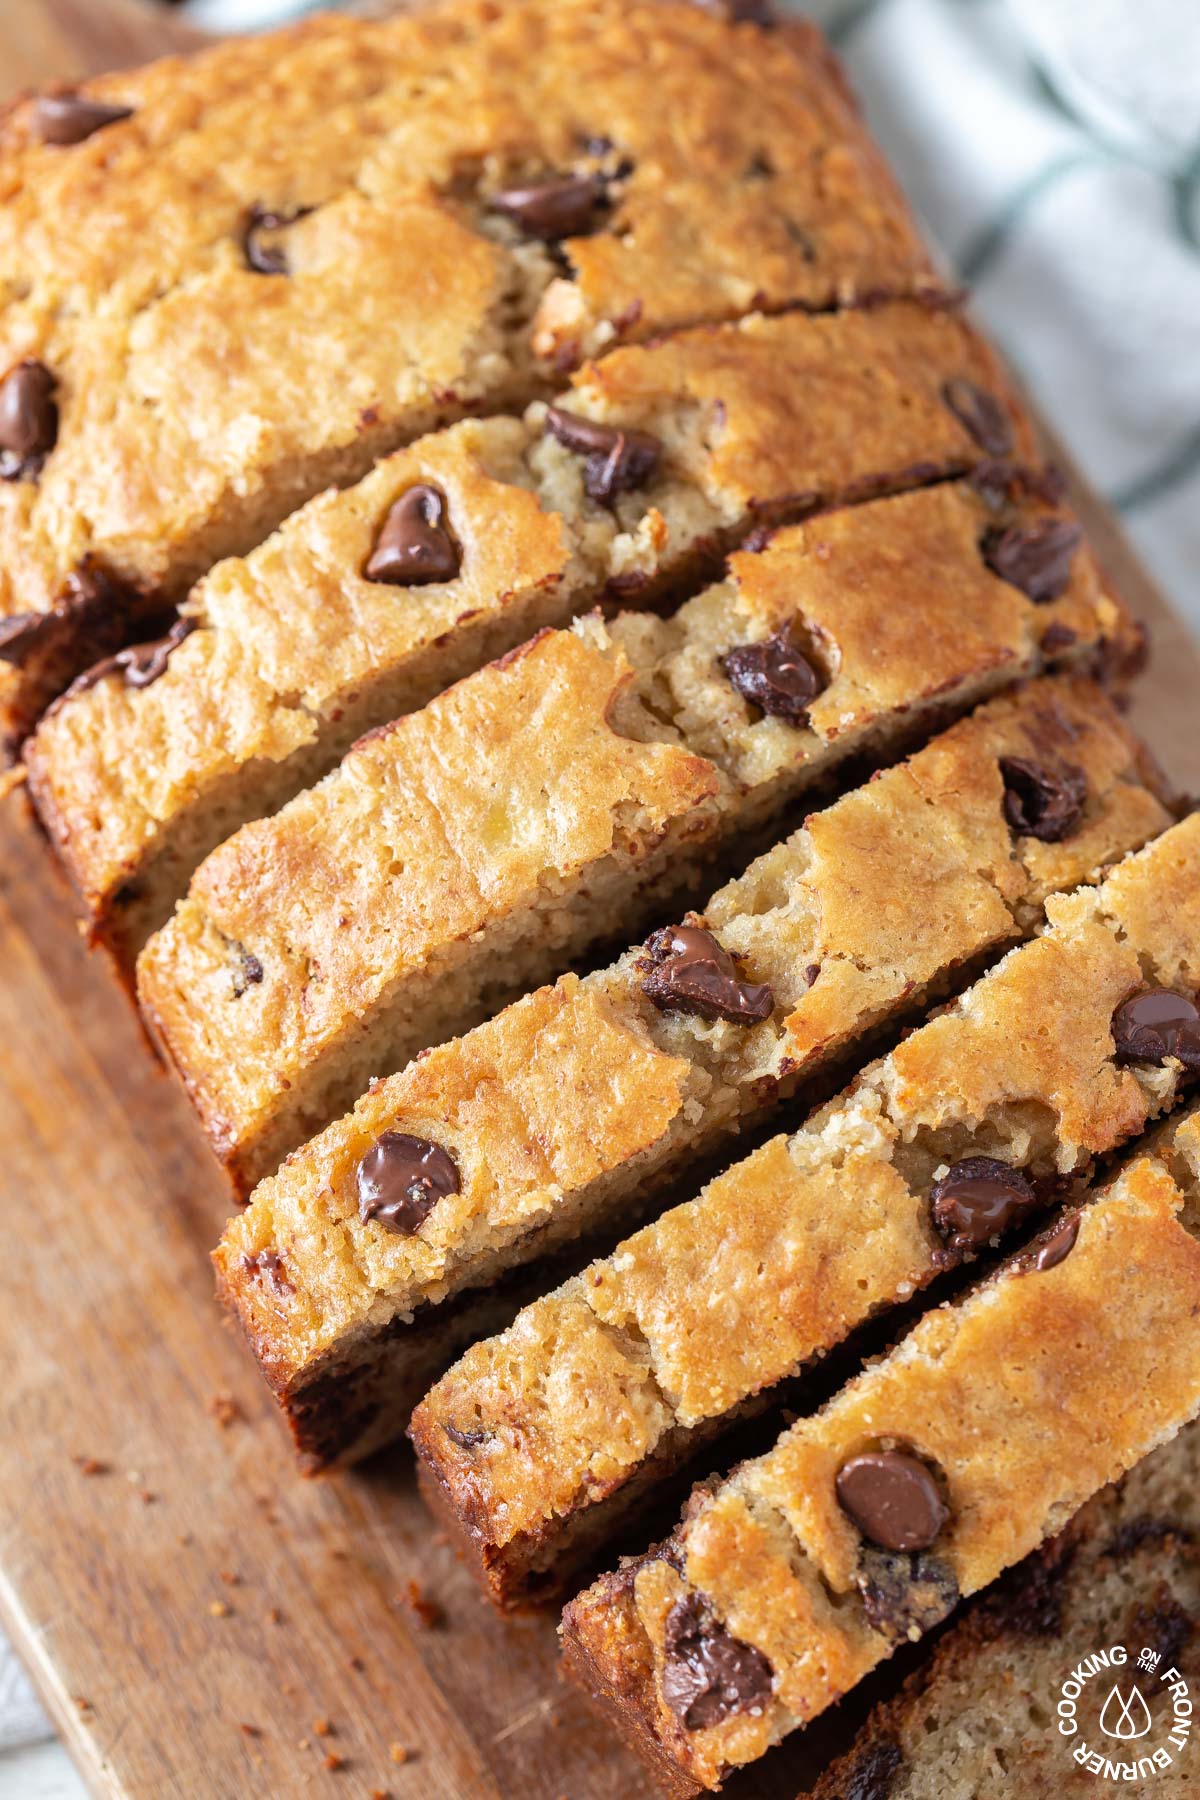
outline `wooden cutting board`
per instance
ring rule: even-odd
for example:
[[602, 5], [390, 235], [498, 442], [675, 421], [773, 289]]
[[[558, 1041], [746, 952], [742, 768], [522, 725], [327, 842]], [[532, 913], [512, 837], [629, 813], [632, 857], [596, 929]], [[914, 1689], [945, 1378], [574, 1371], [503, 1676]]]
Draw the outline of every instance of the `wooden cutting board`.
[[[497, 1622], [430, 1527], [415, 1494], [409, 1457], [399, 1451], [357, 1476], [304, 1484], [247, 1357], [223, 1326], [213, 1305], [207, 1256], [226, 1214], [226, 1192], [187, 1108], [155, 1063], [131, 1009], [103, 961], [86, 954], [45, 849], [17, 803], [0, 811], [0, 1540], [0, 1616], [29, 1665], [46, 1705], [96, 1794], [126, 1800], [290, 1800], [291, 1795], [363, 1800], [378, 1791], [400, 1800], [624, 1800], [651, 1792], [648, 1780], [556, 1678], [553, 1619]], [[193, 40], [167, 9], [136, 0], [5, 0], [0, 15], [0, 89], [129, 62]], [[1156, 656], [1136, 714], [1179, 785], [1200, 790], [1200, 744], [1194, 726], [1200, 655], [1093, 498], [1080, 494], [1081, 509], [1110, 574], [1154, 632]], [[791, 1797], [804, 1782], [806, 1751], [793, 1742], [728, 1792]]]

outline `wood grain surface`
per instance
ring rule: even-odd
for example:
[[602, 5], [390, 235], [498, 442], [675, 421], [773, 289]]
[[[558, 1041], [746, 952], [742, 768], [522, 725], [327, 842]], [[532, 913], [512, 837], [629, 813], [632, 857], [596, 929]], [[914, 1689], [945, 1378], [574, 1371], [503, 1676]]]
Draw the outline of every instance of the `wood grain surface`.
[[[0, 1310], [0, 1613], [93, 1790], [123, 1800], [394, 1796], [394, 1800], [625, 1800], [650, 1792], [646, 1778], [557, 1680], [552, 1619], [497, 1622], [425, 1519], [403, 1451], [352, 1477], [312, 1485], [296, 1478], [281, 1429], [249, 1363], [215, 1312], [207, 1256], [227, 1210], [224, 1187], [185, 1105], [155, 1063], [129, 1005], [102, 959], [86, 954], [46, 850], [17, 803], [0, 813], [0, 1201], [4, 1277]], [[127, 61], [187, 42], [189, 35], [166, 10], [137, 0], [1, 0], [0, 85], [5, 90]], [[1200, 657], [1097, 504], [1082, 494], [1084, 516], [1112, 577], [1155, 633], [1157, 652], [1137, 710], [1140, 723], [1179, 784], [1200, 789], [1200, 746], [1194, 728]], [[793, 1742], [729, 1793], [793, 1796], [804, 1783], [809, 1752]]]

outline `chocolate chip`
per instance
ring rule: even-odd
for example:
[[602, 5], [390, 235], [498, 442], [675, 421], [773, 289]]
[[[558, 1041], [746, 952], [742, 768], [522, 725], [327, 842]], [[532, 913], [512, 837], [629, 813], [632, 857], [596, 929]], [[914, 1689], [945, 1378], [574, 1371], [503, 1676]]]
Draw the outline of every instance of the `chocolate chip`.
[[835, 1485], [839, 1504], [868, 1541], [886, 1550], [910, 1552], [929, 1548], [950, 1516], [930, 1468], [912, 1453], [895, 1450], [862, 1453], [847, 1460], [837, 1474]]
[[737, 1712], [760, 1712], [771, 1696], [773, 1677], [770, 1663], [759, 1650], [733, 1636], [715, 1618], [701, 1597], [690, 1593], [674, 1603], [666, 1617], [664, 1635], [666, 1658], [662, 1676], [662, 1697], [687, 1730], [711, 1728]]
[[1033, 1187], [1019, 1169], [991, 1157], [971, 1157], [954, 1164], [930, 1191], [933, 1222], [955, 1252], [978, 1248], [1003, 1232], [1038, 1203]]
[[42, 143], [62, 147], [74, 145], [88, 138], [101, 129], [132, 116], [133, 108], [100, 101], [72, 91], [40, 96], [34, 104], [31, 121], [34, 134]]
[[49, 645], [62, 631], [63, 619], [54, 613], [19, 613], [0, 621], [0, 661], [20, 668], [43, 648]]
[[943, 400], [980, 447], [991, 457], [1004, 458], [1012, 452], [1013, 436], [1011, 420], [1000, 401], [965, 377], [958, 377], [945, 382], [942, 391]]
[[461, 1191], [460, 1175], [454, 1159], [440, 1144], [405, 1133], [388, 1130], [358, 1164], [357, 1183], [360, 1219], [365, 1223], [375, 1218], [388, 1228], [406, 1236], [414, 1235], [441, 1198]]
[[1056, 620], [1048, 626], [1041, 639], [1041, 647], [1046, 656], [1052, 656], [1075, 645], [1078, 640], [1078, 634], [1074, 629]]
[[59, 417], [55, 396], [57, 381], [52, 372], [39, 360], [25, 359], [12, 368], [0, 383], [0, 480], [33, 479], [57, 441]]
[[686, 1012], [706, 1019], [748, 1024], [768, 1019], [774, 1007], [773, 993], [769, 985], [745, 983], [738, 978], [735, 961], [711, 933], [697, 926], [674, 926], [654, 932], [646, 946], [651, 965], [642, 982], [643, 992], [659, 1010]]
[[787, 626], [769, 638], [728, 650], [720, 660], [731, 685], [741, 696], [767, 714], [798, 724], [806, 719], [809, 706], [824, 686], [821, 676], [792, 638]]
[[893, 1643], [921, 1635], [942, 1621], [959, 1601], [960, 1592], [953, 1568], [945, 1559], [923, 1553], [914, 1555], [875, 1549], [864, 1549], [856, 1578], [868, 1623]]
[[391, 506], [363, 572], [368, 580], [402, 586], [416, 586], [454, 581], [461, 572], [462, 555], [448, 527], [446, 500], [438, 490], [424, 483], [410, 488]]
[[508, 188], [492, 196], [490, 206], [516, 222], [527, 236], [550, 242], [586, 234], [595, 228], [598, 213], [608, 202], [608, 183], [602, 174], [558, 174], [537, 182]]
[[314, 209], [307, 207], [274, 210], [255, 205], [251, 209], [242, 233], [242, 247], [245, 260], [250, 271], [269, 276], [283, 276], [290, 272], [286, 251], [282, 245], [261, 242], [262, 234], [283, 230], [309, 214]]
[[230, 944], [230, 951], [233, 962], [233, 995], [235, 999], [241, 998], [250, 986], [261, 984], [264, 977], [264, 970], [260, 959], [251, 952], [244, 945], [235, 942]]
[[1121, 1062], [1138, 1061], [1161, 1065], [1169, 1058], [1174, 1058], [1189, 1070], [1200, 1071], [1200, 1010], [1193, 998], [1173, 990], [1147, 988], [1127, 998], [1114, 1012], [1112, 1023], [1116, 1059]]
[[1080, 1224], [1080, 1215], [1076, 1212], [1069, 1215], [1051, 1229], [1040, 1236], [1018, 1260], [1018, 1265], [1022, 1272], [1047, 1272], [1065, 1261], [1073, 1249], [1077, 1240]]
[[843, 1785], [838, 1789], [837, 1800], [888, 1800], [906, 1767], [905, 1759], [898, 1743], [889, 1737], [853, 1750], [841, 1778]]
[[1083, 770], [1073, 765], [1063, 765], [1055, 771], [1018, 756], [999, 759], [1005, 789], [1003, 805], [1004, 816], [1015, 833], [1050, 843], [1063, 841], [1079, 826], [1087, 793], [1087, 778]]
[[662, 448], [660, 440], [648, 432], [605, 425], [551, 405], [547, 410], [546, 425], [551, 434], [569, 450], [586, 458], [584, 476], [585, 491], [593, 499], [606, 503], [622, 492], [642, 486], [656, 470]]
[[446, 1436], [459, 1447], [468, 1450], [473, 1450], [491, 1441], [494, 1434], [485, 1429], [463, 1429], [450, 1422], [446, 1422], [442, 1425]]
[[145, 643], [127, 647], [95, 663], [75, 679], [62, 697], [64, 701], [73, 698], [95, 686], [103, 679], [116, 674], [122, 675], [126, 686], [135, 690], [145, 689], [159, 679], [166, 671], [170, 658], [179, 645], [198, 628], [198, 621], [190, 617], [179, 617], [166, 634]]
[[243, 1255], [241, 1261], [243, 1269], [251, 1279], [265, 1278], [275, 1293], [282, 1298], [296, 1293], [294, 1286], [287, 1276], [282, 1260], [275, 1250], [268, 1248], [251, 1255]]
[[1036, 604], [1044, 604], [1060, 596], [1068, 586], [1072, 561], [1082, 539], [1080, 528], [1068, 520], [1050, 519], [1028, 527], [1014, 526], [988, 533], [983, 541], [982, 552], [985, 563], [998, 576], [1023, 592]]

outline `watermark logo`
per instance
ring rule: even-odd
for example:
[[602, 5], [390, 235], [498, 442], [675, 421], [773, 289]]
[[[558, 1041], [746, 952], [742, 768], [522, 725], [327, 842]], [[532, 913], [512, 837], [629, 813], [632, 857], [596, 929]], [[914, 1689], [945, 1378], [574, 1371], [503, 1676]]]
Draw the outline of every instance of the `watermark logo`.
[[1114, 1644], [1081, 1659], [1061, 1685], [1056, 1708], [1057, 1728], [1074, 1761], [1093, 1774], [1116, 1783], [1142, 1781], [1177, 1766], [1191, 1742], [1193, 1707], [1187, 1681], [1174, 1665], [1162, 1666], [1162, 1654], [1149, 1647], [1141, 1647], [1131, 1667], [1131, 1654], [1125, 1644]]

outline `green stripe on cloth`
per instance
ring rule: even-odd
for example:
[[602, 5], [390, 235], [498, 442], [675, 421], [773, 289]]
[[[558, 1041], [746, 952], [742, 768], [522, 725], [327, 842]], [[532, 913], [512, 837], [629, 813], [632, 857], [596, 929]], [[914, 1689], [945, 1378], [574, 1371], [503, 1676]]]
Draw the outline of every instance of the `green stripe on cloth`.
[[964, 281], [975, 283], [1005, 246], [1032, 206], [1071, 173], [1111, 160], [1103, 151], [1090, 150], [1066, 153], [1045, 165], [1014, 192], [998, 215], [979, 232], [973, 242], [968, 244], [957, 259], [959, 272]]
[[1146, 473], [1109, 495], [1110, 503], [1123, 511], [1132, 511], [1156, 501], [1200, 472], [1200, 424], [1186, 438]]

